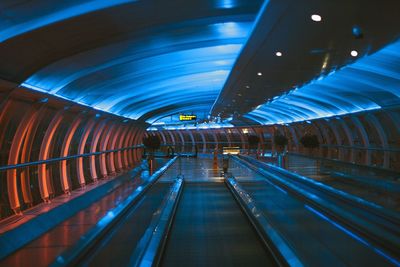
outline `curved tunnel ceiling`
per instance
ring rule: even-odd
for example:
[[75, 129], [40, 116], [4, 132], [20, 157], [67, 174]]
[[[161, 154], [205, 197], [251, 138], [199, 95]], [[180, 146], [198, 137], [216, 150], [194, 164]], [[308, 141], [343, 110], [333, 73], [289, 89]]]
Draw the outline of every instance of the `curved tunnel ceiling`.
[[333, 71], [326, 76], [322, 76], [306, 85], [295, 89], [275, 98], [243, 116], [243, 117], [262, 124], [288, 123], [347, 114], [383, 108], [387, 108], [400, 105], [400, 41], [393, 43], [373, 54], [360, 59], [356, 62], [344, 67], [337, 71]]
[[263, 1], [225, 0], [203, 1], [130, 1], [124, 0], [108, 1], [71, 1], [60, 3], [56, 1], [37, 0], [33, 1], [1, 1], [0, 24], [4, 30], [0, 31], [0, 55], [2, 63], [0, 67], [0, 75], [3, 79], [19, 83], [24, 87], [45, 92], [121, 116], [153, 123], [160, 118], [180, 112], [196, 113], [200, 117], [207, 116], [252, 28], [254, 19]]
[[[399, 104], [399, 43], [395, 43], [380, 50], [383, 46], [399, 37], [399, 2], [383, 0], [378, 9], [374, 3], [360, 0], [343, 1], [295, 0], [189, 0], [162, 1], [158, 0], [135, 1], [129, 0], [76, 0], [64, 1], [42, 0], [5, 0], [0, 2], [0, 79], [16, 83], [26, 88], [44, 92], [124, 117], [153, 123], [178, 113], [195, 113], [201, 121], [210, 114], [226, 118], [236, 114], [243, 122], [267, 124], [293, 122], [387, 107]], [[351, 34], [352, 25], [360, 25], [365, 34], [364, 38], [356, 39]], [[314, 12], [321, 12], [323, 19], [319, 25], [308, 18]], [[360, 59], [350, 57], [349, 50], [358, 49]], [[274, 54], [280, 48], [284, 56], [278, 59]], [[320, 79], [310, 80], [321, 75]]]

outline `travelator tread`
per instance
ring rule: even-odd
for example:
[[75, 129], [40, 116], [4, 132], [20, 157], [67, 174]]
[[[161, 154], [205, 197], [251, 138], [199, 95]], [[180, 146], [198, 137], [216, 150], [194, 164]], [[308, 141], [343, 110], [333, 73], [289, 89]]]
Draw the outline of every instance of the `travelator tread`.
[[276, 266], [276, 262], [274, 258], [264, 245], [248, 219], [241, 209], [224, 183], [216, 182], [202, 182], [190, 183], [186, 182], [183, 191], [170, 232], [161, 262], [161, 266]]

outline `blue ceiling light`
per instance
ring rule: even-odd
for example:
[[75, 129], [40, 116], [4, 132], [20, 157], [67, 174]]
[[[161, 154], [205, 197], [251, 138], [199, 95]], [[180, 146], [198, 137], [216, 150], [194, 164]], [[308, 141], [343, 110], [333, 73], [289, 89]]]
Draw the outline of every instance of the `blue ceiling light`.
[[238, 4], [238, 0], [216, 0], [216, 6], [217, 8], [221, 8], [228, 9], [236, 7]]
[[223, 23], [219, 23], [211, 25], [212, 28], [216, 34], [225, 36], [226, 38], [238, 36], [238, 35], [243, 36], [247, 35], [248, 31], [248, 29], [247, 25], [240, 22], [225, 22]]
[[49, 10], [43, 10], [44, 14], [40, 14], [43, 16], [37, 17], [36, 12], [26, 13], [22, 16], [9, 18], [13, 14], [7, 14], [8, 19], [13, 21], [15, 25], [9, 25], [7, 20], [0, 21], [0, 43], [17, 36], [37, 29], [55, 23], [81, 15], [103, 9], [131, 2], [136, 2], [136, 0], [95, 0], [97, 1], [89, 0], [70, 0], [67, 4], [61, 5], [55, 5]]
[[400, 64], [400, 40], [368, 56], [361, 58], [356, 62], [331, 73], [327, 76], [323, 76], [295, 90], [290, 91], [290, 93], [279, 96], [275, 96], [272, 101], [264, 104], [243, 116], [262, 124], [275, 124], [279, 122], [289, 123], [303, 121], [308, 121], [320, 118], [324, 118], [366, 111], [379, 109], [386, 106], [400, 105], [400, 91], [398, 85], [400, 82], [399, 68]]

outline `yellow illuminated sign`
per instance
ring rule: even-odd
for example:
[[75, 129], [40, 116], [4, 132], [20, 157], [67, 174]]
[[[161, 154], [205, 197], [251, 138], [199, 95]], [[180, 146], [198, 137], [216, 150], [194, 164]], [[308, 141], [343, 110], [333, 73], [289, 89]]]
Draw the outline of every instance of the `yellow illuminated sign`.
[[187, 121], [196, 120], [197, 118], [197, 116], [195, 115], [186, 115], [183, 114], [179, 115], [179, 120], [182, 121]]
[[240, 148], [238, 147], [223, 147], [223, 154], [226, 155], [226, 154], [237, 155], [240, 153]]

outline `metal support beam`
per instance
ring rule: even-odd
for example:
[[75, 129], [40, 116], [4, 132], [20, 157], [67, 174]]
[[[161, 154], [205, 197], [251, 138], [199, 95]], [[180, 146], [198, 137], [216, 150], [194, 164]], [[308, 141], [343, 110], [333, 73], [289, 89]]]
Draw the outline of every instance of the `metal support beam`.
[[[47, 129], [42, 142], [39, 155], [39, 160], [44, 160], [48, 159], [50, 155], [50, 151], [53, 139], [55, 134], [58, 127], [62, 122], [65, 110], [59, 110], [55, 115], [51, 121]], [[45, 202], [49, 202], [50, 197], [54, 196], [54, 190], [51, 179], [52, 179], [50, 170], [48, 169], [46, 164], [42, 164], [38, 166], [39, 185], [42, 198]]]
[[[61, 153], [60, 157], [66, 157], [68, 154], [70, 147], [71, 142], [74, 135], [83, 118], [81, 117], [83, 116], [77, 116], [71, 124], [64, 138], [64, 140], [62, 146]], [[60, 175], [61, 183], [63, 191], [67, 194], [70, 194], [71, 189], [72, 191], [70, 177], [68, 176], [67, 165], [67, 161], [65, 160], [61, 162], [60, 163]]]
[[[94, 127], [96, 123], [94, 119], [89, 119], [86, 123], [86, 125], [82, 134], [78, 147], [78, 154], [83, 154], [86, 146], [87, 140]], [[83, 187], [84, 187], [86, 183], [85, 178], [83, 163], [84, 158], [78, 158], [77, 161], [77, 171], [78, 181], [82, 188]]]
[[[97, 151], [97, 147], [102, 133], [103, 131], [106, 127], [108, 120], [106, 119], [107, 120], [102, 120], [102, 121], [98, 123], [95, 129], [93, 134], [91, 143], [90, 148], [90, 153], [93, 153]], [[95, 182], [97, 181], [98, 177], [96, 166], [96, 156], [91, 156], [90, 159], [90, 170], [92, 178]]]
[[390, 154], [388, 150], [388, 148], [389, 148], [387, 135], [384, 129], [378, 119], [371, 113], [369, 113], [365, 118], [376, 130], [378, 134], [380, 141], [381, 146], [384, 150], [383, 161], [383, 167], [385, 168], [389, 168], [390, 162]]
[[[25, 136], [28, 130], [32, 125], [35, 121], [35, 119], [38, 113], [38, 109], [33, 106], [28, 110], [26, 111], [24, 116], [18, 126], [13, 138], [8, 158], [8, 165], [14, 165], [18, 163], [20, 152], [23, 142]], [[18, 192], [17, 169], [7, 170], [7, 181], [8, 197], [10, 204], [11, 209], [17, 214], [21, 213], [20, 209], [21, 205]]]
[[[359, 133], [363, 142], [363, 146], [366, 148], [368, 148], [370, 146], [369, 139], [368, 135], [363, 125], [359, 119], [355, 116], [350, 116], [350, 117], [352, 121]], [[371, 154], [370, 150], [367, 149], [364, 153], [365, 153], [365, 157], [364, 164], [366, 165], [370, 165], [371, 163]]]

